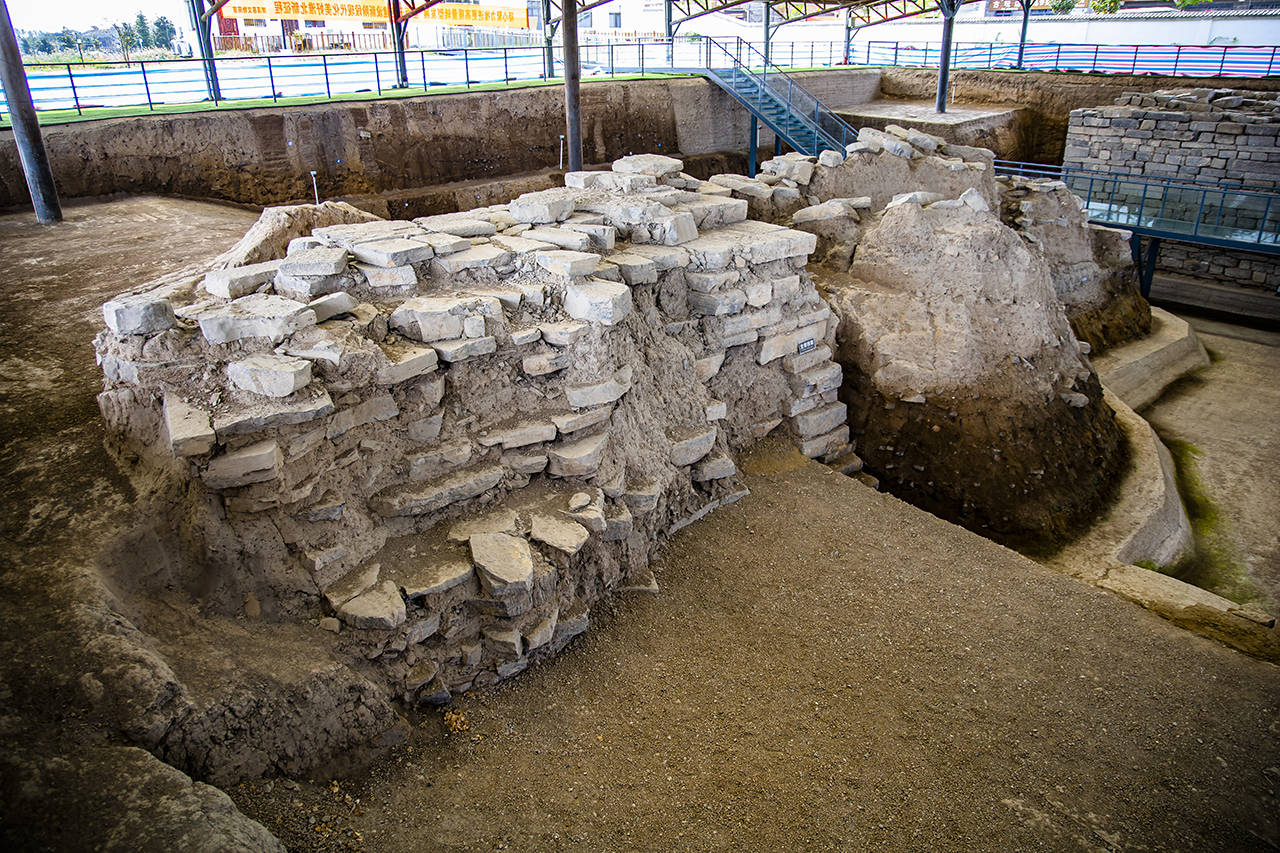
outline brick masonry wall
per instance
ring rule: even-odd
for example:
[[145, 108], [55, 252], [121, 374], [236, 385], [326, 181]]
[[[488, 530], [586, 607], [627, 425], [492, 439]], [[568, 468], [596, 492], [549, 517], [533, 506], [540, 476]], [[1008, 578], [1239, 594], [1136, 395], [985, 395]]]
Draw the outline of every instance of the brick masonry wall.
[[[1225, 185], [1235, 183], [1272, 191], [1280, 187], [1280, 104], [1274, 93], [1200, 89], [1174, 93], [1124, 94], [1113, 106], [1071, 111], [1064, 160], [1066, 166], [1105, 171], [1121, 171], [1159, 178], [1201, 179]], [[1196, 277], [1233, 285], [1274, 290], [1280, 288], [1280, 265], [1266, 256], [1168, 243], [1162, 246], [1158, 269], [1163, 272]], [[1259, 204], [1256, 210], [1233, 208], [1222, 211], [1220, 220], [1244, 229], [1257, 228], [1265, 211], [1269, 223], [1280, 219], [1280, 209]], [[1166, 216], [1193, 215], [1202, 201], [1201, 194], [1192, 192], [1147, 197], [1148, 204], [1157, 199], [1164, 201]]]

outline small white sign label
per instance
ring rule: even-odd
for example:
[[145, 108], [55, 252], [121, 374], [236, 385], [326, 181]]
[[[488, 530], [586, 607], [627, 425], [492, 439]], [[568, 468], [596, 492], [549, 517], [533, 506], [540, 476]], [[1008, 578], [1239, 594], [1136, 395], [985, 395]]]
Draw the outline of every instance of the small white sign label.
[[814, 339], [807, 339], [799, 343], [797, 347], [797, 352], [801, 354], [813, 351], [816, 347], [816, 343]]

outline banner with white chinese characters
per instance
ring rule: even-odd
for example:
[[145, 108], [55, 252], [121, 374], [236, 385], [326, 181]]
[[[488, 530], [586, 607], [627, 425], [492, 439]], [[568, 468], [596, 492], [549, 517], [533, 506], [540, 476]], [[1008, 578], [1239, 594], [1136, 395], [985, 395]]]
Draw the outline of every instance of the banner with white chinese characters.
[[[343, 3], [339, 2], [316, 2], [312, 0], [267, 0], [267, 2], [229, 3], [220, 11], [224, 18], [245, 19], [350, 20], [365, 22], [386, 22], [390, 18], [386, 2]], [[530, 26], [527, 8], [521, 8], [452, 3], [444, 3], [428, 8], [413, 19], [453, 25], [469, 25], [526, 29]]]

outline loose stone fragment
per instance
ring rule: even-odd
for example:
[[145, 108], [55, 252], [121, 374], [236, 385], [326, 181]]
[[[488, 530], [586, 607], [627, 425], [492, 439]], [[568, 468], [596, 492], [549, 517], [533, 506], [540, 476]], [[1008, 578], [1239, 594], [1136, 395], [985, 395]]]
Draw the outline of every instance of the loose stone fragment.
[[451, 363], [462, 361], [478, 356], [494, 353], [497, 348], [496, 339], [491, 336], [447, 341], [437, 341], [432, 344], [441, 360]]
[[354, 628], [373, 630], [392, 630], [405, 623], [406, 617], [406, 610], [403, 598], [394, 583], [388, 580], [381, 582], [372, 589], [352, 599], [338, 609], [338, 616], [346, 623]]
[[318, 247], [298, 250], [290, 253], [279, 265], [279, 271], [292, 276], [326, 276], [339, 275], [346, 270], [348, 254], [345, 249]]
[[538, 253], [537, 258], [538, 264], [543, 268], [554, 274], [568, 278], [586, 276], [594, 270], [600, 259], [598, 255], [576, 251], [552, 250]]
[[617, 372], [612, 378], [603, 382], [586, 385], [566, 385], [564, 390], [569, 404], [576, 408], [587, 408], [611, 403], [619, 399], [630, 390], [632, 375], [632, 368], [628, 366]]
[[464, 557], [447, 554], [438, 554], [427, 557], [423, 565], [407, 568], [400, 566], [394, 568], [391, 573], [399, 583], [406, 597], [411, 600], [426, 596], [445, 592], [464, 583], [473, 576], [474, 568], [470, 560]]
[[588, 530], [574, 521], [559, 519], [546, 515], [535, 515], [532, 520], [531, 538], [548, 545], [566, 556], [571, 557], [577, 553], [589, 539], [590, 534]]
[[582, 284], [575, 283], [568, 286], [565, 293], [564, 306], [567, 313], [575, 319], [607, 325], [616, 325], [630, 313], [632, 307], [631, 290], [624, 285], [608, 281], [590, 280]]
[[563, 477], [586, 476], [592, 474], [599, 468], [608, 442], [608, 432], [574, 440], [561, 442], [548, 448], [547, 453], [549, 460], [547, 472], [553, 476]]
[[487, 465], [458, 472], [442, 479], [421, 485], [394, 486], [370, 498], [370, 507], [384, 517], [393, 517], [421, 515], [436, 511], [459, 501], [477, 497], [498, 485], [504, 474], [504, 469], [497, 465]]
[[251, 293], [272, 280], [278, 271], [282, 261], [277, 259], [249, 265], [219, 270], [211, 271], [204, 277], [204, 289], [213, 295], [228, 299], [236, 299]]
[[683, 162], [677, 159], [658, 154], [638, 154], [624, 157], [614, 161], [612, 165], [613, 171], [619, 173], [648, 175], [658, 179], [676, 175], [683, 171]]
[[568, 218], [574, 211], [574, 202], [572, 197], [559, 190], [548, 190], [536, 192], [525, 193], [509, 203], [508, 208], [511, 216], [516, 222], [533, 223], [549, 223], [558, 222]]
[[493, 245], [486, 244], [452, 254], [441, 256], [437, 255], [433, 262], [440, 267], [443, 272], [451, 275], [470, 269], [490, 267], [499, 267], [511, 262], [513, 254]]
[[561, 227], [535, 227], [521, 235], [525, 238], [553, 244], [561, 249], [576, 252], [586, 252], [591, 246], [591, 237], [584, 233]]
[[319, 297], [306, 306], [315, 313], [317, 323], [323, 322], [339, 315], [353, 311], [357, 306], [357, 300], [344, 290]]
[[171, 451], [177, 456], [198, 456], [209, 452], [215, 444], [215, 434], [212, 426], [209, 412], [189, 404], [173, 393], [165, 393], [163, 407], [165, 428]]
[[522, 369], [524, 373], [534, 376], [541, 376], [567, 368], [571, 363], [570, 353], [566, 351], [538, 353], [525, 357], [522, 361]]
[[311, 382], [311, 363], [305, 359], [264, 353], [255, 353], [239, 361], [229, 363], [227, 367], [228, 377], [235, 386], [249, 392], [272, 397], [286, 397]]
[[588, 328], [586, 323], [575, 321], [561, 321], [553, 323], [543, 324], [539, 327], [544, 341], [554, 346], [567, 347], [575, 344]]
[[469, 542], [472, 559], [476, 566], [478, 575], [487, 590], [494, 595], [503, 595], [530, 590], [533, 577], [533, 559], [527, 542], [522, 538], [503, 533], [482, 533], [471, 536]]
[[119, 335], [144, 335], [166, 330], [176, 325], [176, 319], [170, 303], [165, 299], [146, 294], [117, 297], [105, 303], [102, 308], [104, 320], [111, 331]]
[[607, 256], [605, 260], [617, 267], [623, 281], [632, 286], [644, 284], [656, 283], [658, 279], [658, 269], [656, 263], [644, 255], [629, 253], [618, 253]]
[[357, 244], [351, 247], [351, 253], [361, 262], [376, 267], [401, 267], [431, 259], [435, 253], [433, 247], [427, 242], [404, 237], [392, 237], [386, 239]]
[[726, 454], [712, 454], [694, 465], [691, 475], [694, 481], [701, 482], [726, 478], [734, 475], [737, 471], [735, 464]]
[[438, 356], [433, 348], [425, 346], [421, 347], [403, 343], [381, 346], [388, 363], [380, 368], [375, 378], [375, 384], [382, 386], [395, 385], [437, 370]]
[[840, 402], [836, 402], [824, 406], [818, 407], [796, 416], [794, 420], [796, 431], [803, 437], [810, 437], [830, 432], [845, 423], [847, 415], [846, 404]]
[[208, 488], [222, 490], [272, 480], [278, 478], [283, 456], [277, 443], [273, 438], [232, 451], [211, 460], [202, 477]]
[[197, 320], [203, 335], [210, 344], [222, 344], [254, 337], [268, 338], [274, 343], [279, 343], [294, 332], [315, 324], [315, 314], [302, 303], [272, 295], [252, 294], [235, 300], [226, 305], [209, 309], [199, 314]]
[[418, 280], [417, 273], [411, 265], [387, 267], [360, 263], [356, 263], [356, 269], [364, 275], [370, 287], [380, 291], [409, 291], [417, 285]]
[[669, 436], [672, 442], [669, 458], [673, 465], [680, 466], [691, 465], [706, 456], [714, 446], [718, 431], [714, 425], [709, 428], [692, 428], [675, 432]]

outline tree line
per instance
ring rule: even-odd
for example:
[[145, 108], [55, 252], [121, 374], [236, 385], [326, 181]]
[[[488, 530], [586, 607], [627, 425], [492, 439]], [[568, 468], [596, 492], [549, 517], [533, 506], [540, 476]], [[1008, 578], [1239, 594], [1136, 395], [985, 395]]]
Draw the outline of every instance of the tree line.
[[65, 28], [59, 32], [32, 32], [20, 36], [20, 44], [23, 54], [49, 54], [62, 50], [119, 50], [127, 56], [129, 51], [150, 48], [173, 50], [177, 32], [175, 25], [166, 17], [160, 16], [152, 22], [139, 11], [132, 22], [127, 21], [111, 25], [106, 29], [95, 28], [81, 31]]

